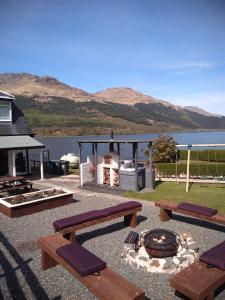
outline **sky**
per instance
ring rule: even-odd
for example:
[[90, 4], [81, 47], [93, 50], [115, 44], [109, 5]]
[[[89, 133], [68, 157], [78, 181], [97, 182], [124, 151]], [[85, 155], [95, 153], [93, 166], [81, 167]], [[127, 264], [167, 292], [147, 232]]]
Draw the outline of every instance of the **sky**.
[[26, 72], [41, 76], [49, 75], [75, 87], [83, 89], [89, 92], [94, 92], [113, 87], [129, 87], [157, 98], [162, 99], [181, 106], [198, 106], [210, 112], [225, 115], [225, 0], [53, 0], [0, 0], [0, 17], [1, 21], [0, 32], [1, 39], [0, 54], [0, 73], [9, 72]]

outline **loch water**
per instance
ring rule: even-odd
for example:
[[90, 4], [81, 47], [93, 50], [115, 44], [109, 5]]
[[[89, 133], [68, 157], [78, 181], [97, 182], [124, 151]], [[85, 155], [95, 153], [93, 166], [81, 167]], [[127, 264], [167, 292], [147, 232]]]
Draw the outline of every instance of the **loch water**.
[[[171, 136], [175, 139], [177, 144], [225, 144], [225, 131], [205, 131], [203, 132], [176, 132], [156, 134], [142, 134], [120, 135], [115, 135], [113, 139], [125, 139], [149, 140], [149, 141], [158, 137], [163, 134]], [[63, 154], [70, 153], [74, 153], [79, 154], [78, 140], [98, 139], [109, 139], [111, 136], [105, 136], [86, 136], [52, 137], [42, 137], [36, 138], [45, 145], [45, 149], [49, 151], [50, 155], [50, 159], [59, 159]], [[125, 144], [121, 144], [121, 159], [128, 159], [131, 155], [131, 147]], [[91, 145], [83, 145], [82, 154], [82, 160], [85, 160], [87, 155], [91, 153]], [[144, 158], [143, 150], [146, 148], [147, 144], [140, 144], [138, 151], [140, 160]], [[98, 150], [100, 154], [105, 154], [108, 150], [108, 145], [104, 144], [100, 144]]]

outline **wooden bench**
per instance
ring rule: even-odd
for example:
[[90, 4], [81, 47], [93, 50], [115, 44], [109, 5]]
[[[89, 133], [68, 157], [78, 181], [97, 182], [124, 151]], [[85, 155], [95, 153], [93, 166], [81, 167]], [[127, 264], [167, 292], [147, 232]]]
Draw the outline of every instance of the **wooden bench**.
[[96, 297], [100, 299], [111, 300], [119, 300], [117, 299], [130, 300], [132, 299], [137, 300], [145, 300], [145, 295], [144, 291], [128, 281], [120, 275], [116, 273], [110, 269], [108, 267], [100, 271], [98, 276], [94, 275], [90, 275], [83, 277], [72, 267], [60, 256], [56, 253], [56, 249], [62, 246], [70, 244], [70, 242], [66, 239], [59, 233], [54, 234], [49, 236], [39, 238], [38, 243], [41, 249], [41, 265], [43, 270], [46, 270], [55, 266], [59, 264], [65, 268], [68, 271], [78, 280], [88, 288]]
[[218, 288], [225, 283], [225, 272], [217, 268], [208, 268], [206, 263], [198, 261], [189, 266], [189, 267], [176, 274], [170, 278], [170, 285], [176, 290], [187, 297], [194, 300], [201, 300], [205, 299], [210, 300], [214, 299], [214, 291]]
[[160, 208], [160, 220], [163, 222], [170, 220], [172, 217], [172, 211], [187, 215], [197, 218], [212, 222], [220, 224], [225, 225], [225, 215], [221, 214], [218, 213], [212, 216], [207, 216], [194, 212], [189, 211], [179, 208], [178, 203], [176, 203], [169, 201], [165, 200], [161, 200], [161, 201], [155, 203], [155, 206]]
[[107, 216], [100, 217], [90, 221], [84, 222], [81, 223], [76, 225], [64, 228], [59, 230], [55, 229], [63, 235], [68, 236], [71, 242], [75, 241], [76, 237], [76, 231], [92, 226], [109, 221], [122, 217], [124, 217], [124, 222], [125, 226], [129, 226], [133, 228], [137, 227], [137, 212], [141, 211], [142, 209], [142, 205], [139, 205], [141, 206], [132, 209], [128, 209], [121, 212], [112, 214]]

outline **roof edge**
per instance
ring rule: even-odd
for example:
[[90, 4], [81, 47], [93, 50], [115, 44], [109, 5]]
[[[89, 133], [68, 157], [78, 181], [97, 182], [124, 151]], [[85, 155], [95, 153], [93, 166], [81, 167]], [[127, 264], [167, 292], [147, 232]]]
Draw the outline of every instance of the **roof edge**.
[[8, 93], [4, 91], [0, 90], [0, 93], [6, 94], [4, 95], [6, 96], [2, 96], [0, 95], [0, 98], [5, 99], [10, 99], [14, 100], [15, 98], [15, 96]]

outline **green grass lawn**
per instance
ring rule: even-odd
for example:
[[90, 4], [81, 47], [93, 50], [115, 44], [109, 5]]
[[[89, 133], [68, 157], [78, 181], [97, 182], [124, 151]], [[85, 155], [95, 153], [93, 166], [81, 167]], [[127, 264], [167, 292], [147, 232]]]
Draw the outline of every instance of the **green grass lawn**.
[[174, 182], [163, 182], [159, 183], [158, 182], [154, 192], [149, 193], [145, 193], [137, 192], [139, 193], [129, 191], [124, 193], [123, 196], [132, 198], [136, 198], [142, 200], [154, 201], [155, 202], [161, 200], [161, 199], [174, 201], [175, 202], [181, 202], [185, 201], [214, 208], [216, 208], [221, 212], [225, 212], [225, 184], [193, 184], [190, 189], [188, 193], [185, 192], [185, 183], [180, 183], [178, 184]]

